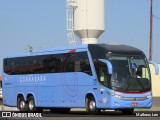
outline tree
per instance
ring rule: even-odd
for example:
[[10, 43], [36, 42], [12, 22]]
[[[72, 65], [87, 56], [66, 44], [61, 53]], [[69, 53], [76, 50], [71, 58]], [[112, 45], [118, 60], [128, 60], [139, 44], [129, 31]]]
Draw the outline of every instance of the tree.
[[27, 52], [33, 52], [33, 47], [30, 45], [28, 45], [27, 48]]

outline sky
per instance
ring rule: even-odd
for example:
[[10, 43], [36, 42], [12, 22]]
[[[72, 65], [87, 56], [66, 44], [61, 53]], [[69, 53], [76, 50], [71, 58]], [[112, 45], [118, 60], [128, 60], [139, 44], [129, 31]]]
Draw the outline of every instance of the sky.
[[[19, 53], [23, 53], [27, 51], [27, 46], [29, 45], [33, 46], [34, 50], [42, 50], [56, 47], [70, 45], [67, 39], [66, 24], [66, 0], [0, 0], [0, 69], [2, 69], [3, 59], [7, 55]], [[145, 52], [148, 59], [149, 55], [149, 45], [150, 11], [150, 0], [105, 0], [105, 31], [99, 38], [98, 43], [123, 44], [130, 45], [134, 47], [138, 48]], [[160, 0], [153, 0], [153, 14], [157, 17], [153, 17], [153, 61], [160, 63]]]

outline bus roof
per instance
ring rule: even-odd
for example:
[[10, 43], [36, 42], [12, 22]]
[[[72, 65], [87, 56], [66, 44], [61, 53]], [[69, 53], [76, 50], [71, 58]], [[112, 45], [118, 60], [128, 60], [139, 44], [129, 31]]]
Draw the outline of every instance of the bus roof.
[[92, 44], [88, 46], [90, 50], [98, 50], [98, 51], [102, 50], [106, 52], [110, 52], [114, 54], [127, 54], [132, 55], [135, 54], [133, 55], [142, 54], [144, 53], [140, 50], [134, 47], [126, 45], [117, 45], [103, 44]]
[[92, 56], [92, 58], [106, 58], [106, 54], [123, 55], [144, 55], [144, 53], [140, 50], [134, 47], [126, 45], [119, 45], [103, 44], [91, 44], [87, 46], [89, 47], [88, 48]]
[[[140, 55], [145, 54], [142, 51], [136, 48], [126, 45], [119, 45], [103, 44], [84, 44], [80, 45], [68, 46], [63, 47], [53, 48], [45, 50], [40, 51], [36, 51], [29, 53], [31, 52], [19, 54], [6, 56], [6, 58], [18, 57], [29, 56], [39, 55], [48, 54], [52, 52], [62, 53], [64, 51], [65, 51], [64, 53], [66, 53], [73, 49], [81, 49], [85, 51], [86, 51], [88, 48], [92, 55], [93, 52], [95, 56], [96, 55], [97, 55], [101, 53], [105, 53], [105, 54], [109, 52], [113, 54], [119, 54], [136, 55]], [[96, 53], [98, 54], [95, 54]]]

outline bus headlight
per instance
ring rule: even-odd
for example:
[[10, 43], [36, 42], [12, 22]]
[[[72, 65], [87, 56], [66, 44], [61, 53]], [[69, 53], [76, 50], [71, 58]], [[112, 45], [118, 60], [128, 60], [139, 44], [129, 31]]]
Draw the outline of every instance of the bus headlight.
[[108, 92], [109, 95], [119, 99], [123, 96], [121, 96], [116, 94], [110, 93]]
[[148, 95], [147, 97], [148, 99], [153, 97], [151, 96], [153, 95]]
[[115, 94], [113, 93], [107, 92], [107, 94], [109, 94], [111, 96], [115, 96]]
[[116, 95], [116, 93], [114, 97], [120, 99], [122, 97], [120, 95]]

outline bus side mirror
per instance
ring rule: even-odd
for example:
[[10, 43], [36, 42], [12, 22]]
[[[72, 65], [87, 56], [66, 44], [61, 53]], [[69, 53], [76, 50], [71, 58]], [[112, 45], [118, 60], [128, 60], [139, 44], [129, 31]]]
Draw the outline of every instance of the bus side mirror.
[[155, 69], [155, 75], [158, 75], [159, 73], [159, 68], [157, 64], [158, 63], [156, 63], [153, 61], [149, 61], [149, 63], [153, 65]]

